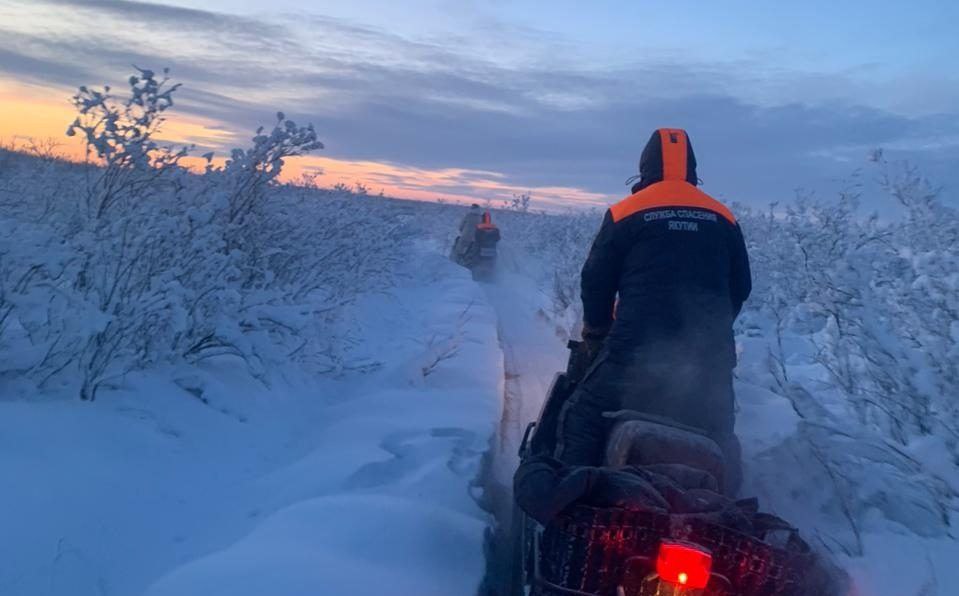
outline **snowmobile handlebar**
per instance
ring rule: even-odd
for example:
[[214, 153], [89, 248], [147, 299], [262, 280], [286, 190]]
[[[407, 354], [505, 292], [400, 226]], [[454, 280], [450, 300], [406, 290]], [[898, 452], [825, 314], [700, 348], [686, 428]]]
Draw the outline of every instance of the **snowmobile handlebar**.
[[568, 340], [567, 346], [570, 351], [566, 374], [568, 379], [572, 383], [578, 383], [584, 378], [589, 368], [592, 363], [592, 359], [585, 341]]

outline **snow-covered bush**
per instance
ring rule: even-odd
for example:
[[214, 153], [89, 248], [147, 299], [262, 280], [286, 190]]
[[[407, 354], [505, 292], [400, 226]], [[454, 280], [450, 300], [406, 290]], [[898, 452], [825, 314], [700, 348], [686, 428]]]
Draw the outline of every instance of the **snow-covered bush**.
[[527, 213], [530, 208], [532, 200], [532, 195], [528, 192], [518, 194], [514, 193], [512, 198], [507, 200], [502, 200], [503, 208], [506, 210]]
[[589, 248], [602, 220], [602, 214], [595, 211], [570, 211], [565, 213], [549, 215], [531, 212], [527, 209], [501, 211], [498, 217], [504, 236], [517, 245], [516, 249], [523, 254], [533, 257], [533, 262], [547, 263], [549, 265], [531, 270], [529, 274], [538, 277], [541, 285], [551, 298], [552, 306], [552, 316], [573, 336], [578, 335], [582, 314], [580, 295], [580, 273]]
[[222, 170], [222, 183], [228, 190], [228, 208], [226, 213], [229, 250], [239, 249], [255, 252], [264, 250], [264, 243], [258, 241], [261, 237], [259, 232], [264, 223], [263, 218], [267, 216], [264, 195], [280, 174], [286, 158], [301, 155], [323, 147], [311, 125], [299, 127], [281, 112], [277, 114], [277, 121], [269, 135], [261, 126], [253, 140], [253, 146], [247, 149], [234, 149]]
[[[888, 223], [857, 215], [858, 196], [844, 192], [835, 203], [799, 200], [779, 214], [741, 210], [741, 220], [750, 242], [756, 289], [740, 324], [776, 330], [769, 358], [778, 384], [790, 384], [789, 359], [798, 359], [795, 345], [783, 346], [784, 334], [808, 338], [813, 360], [826, 372], [825, 384], [840, 391], [860, 424], [903, 446], [916, 436], [943, 433], [957, 439], [957, 414], [953, 396], [959, 394], [954, 328], [959, 316], [959, 282], [956, 265], [959, 254], [959, 214], [942, 204], [924, 182], [907, 166], [901, 175], [884, 174], [887, 189], [906, 209], [904, 216]], [[887, 172], [898, 167], [886, 164]]]
[[280, 114], [272, 131], [258, 130], [250, 148], [234, 150], [223, 168], [215, 168], [210, 158], [205, 174], [190, 173], [181, 164], [189, 149], [164, 148], [155, 140], [178, 87], [144, 69], [129, 79], [130, 97], [119, 98], [108, 89], [81, 88], [74, 100], [79, 115], [68, 130], [87, 141], [89, 162], [77, 165], [7, 152], [0, 176], [0, 380], [29, 384], [23, 391], [61, 387], [90, 401], [102, 387], [121, 382], [126, 372], [172, 364], [191, 364], [226, 356], [240, 358], [254, 376], [268, 383], [272, 371], [294, 363], [322, 373], [348, 368], [349, 327], [336, 316], [360, 291], [387, 287], [410, 232], [409, 220], [396, 217], [388, 203], [365, 204], [359, 210], [351, 195], [283, 185], [276, 182], [285, 158], [321, 148], [312, 126], [300, 127]]
[[171, 85], [165, 71], [163, 79], [157, 79], [154, 71], [138, 69], [138, 74], [129, 76], [130, 96], [122, 99], [112, 94], [109, 85], [98, 91], [83, 85], [71, 99], [79, 115], [67, 129], [67, 136], [82, 135], [88, 155], [98, 159], [100, 167], [93, 170], [93, 180], [87, 184], [86, 195], [87, 216], [100, 219], [119, 202], [146, 199], [145, 194], [161, 191], [160, 182], [177, 173], [180, 160], [187, 155], [187, 148], [176, 149], [159, 146], [154, 138], [164, 122], [163, 113], [173, 106], [173, 95], [180, 85]]

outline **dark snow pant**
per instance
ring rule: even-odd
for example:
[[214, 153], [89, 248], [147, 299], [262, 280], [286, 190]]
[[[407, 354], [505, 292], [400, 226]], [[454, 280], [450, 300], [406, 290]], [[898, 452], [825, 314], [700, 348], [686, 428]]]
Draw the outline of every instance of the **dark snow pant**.
[[641, 354], [614, 354], [602, 353], [559, 413], [555, 457], [570, 466], [600, 466], [604, 463], [606, 441], [612, 422], [602, 414], [619, 410], [630, 410], [669, 418], [682, 424], [702, 429], [720, 445], [727, 459], [727, 493], [735, 492], [742, 477], [739, 444], [734, 434], [734, 397], [731, 371], [727, 363], [704, 360], [670, 358], [665, 360]]

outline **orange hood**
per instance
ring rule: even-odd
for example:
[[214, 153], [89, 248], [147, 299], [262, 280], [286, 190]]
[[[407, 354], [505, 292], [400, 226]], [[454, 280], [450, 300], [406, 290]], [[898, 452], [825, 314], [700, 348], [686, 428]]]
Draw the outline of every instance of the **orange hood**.
[[678, 180], [685, 181], [695, 186], [698, 182], [696, 170], [696, 159], [687, 132], [682, 129], [662, 128], [654, 132], [643, 150], [640, 162], [640, 181], [631, 189], [634, 193], [652, 184], [666, 180]]

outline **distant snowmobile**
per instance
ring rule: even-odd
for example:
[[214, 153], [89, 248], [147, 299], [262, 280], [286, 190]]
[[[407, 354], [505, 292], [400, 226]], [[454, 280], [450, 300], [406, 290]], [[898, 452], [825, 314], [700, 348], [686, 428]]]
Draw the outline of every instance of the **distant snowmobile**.
[[661, 418], [627, 410], [608, 414], [612, 421], [604, 467], [567, 467], [550, 456], [555, 448], [555, 430], [565, 402], [591, 365], [583, 343], [570, 341], [571, 352], [567, 371], [556, 376], [538, 420], [529, 424], [520, 451], [521, 464], [514, 479], [515, 506], [511, 532], [515, 554], [512, 596], [839, 596], [845, 593], [842, 574], [813, 553], [794, 527], [774, 516], [759, 512], [757, 499], [732, 500], [721, 493], [726, 468], [722, 449], [701, 431]]
[[500, 239], [500, 230], [492, 223], [490, 211], [480, 212], [478, 205], [473, 205], [470, 211], [464, 218], [460, 225], [460, 234], [454, 243], [451, 254], [451, 260], [471, 270], [474, 279], [483, 281], [490, 280], [494, 275], [497, 256], [497, 244]]

